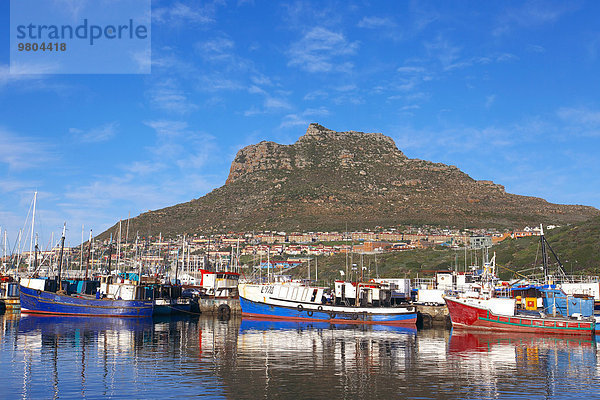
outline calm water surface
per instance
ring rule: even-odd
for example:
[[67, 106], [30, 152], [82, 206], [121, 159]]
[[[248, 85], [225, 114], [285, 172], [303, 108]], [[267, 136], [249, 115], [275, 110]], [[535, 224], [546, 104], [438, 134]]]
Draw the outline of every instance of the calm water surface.
[[271, 322], [235, 319], [225, 322], [206, 317], [196, 318], [187, 317], [157, 320], [36, 317], [7, 314], [0, 317], [0, 397], [9, 399], [132, 398], [138, 399], [197, 398], [259, 399], [264, 398], [389, 399], [396, 398], [419, 399], [553, 399], [600, 398], [600, 383], [596, 341], [550, 337], [468, 334], [438, 329], [429, 330], [393, 329], [383, 327]]

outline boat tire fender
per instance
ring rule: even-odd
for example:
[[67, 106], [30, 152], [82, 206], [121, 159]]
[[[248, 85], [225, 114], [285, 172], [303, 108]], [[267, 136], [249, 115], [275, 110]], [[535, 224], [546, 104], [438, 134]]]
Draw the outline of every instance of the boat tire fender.
[[226, 304], [220, 304], [217, 310], [217, 315], [218, 319], [223, 320], [229, 320], [231, 315], [231, 308]]
[[322, 311], [323, 309], [323, 307], [319, 305], [317, 308], [318, 311]]
[[335, 312], [331, 312], [330, 315], [330, 319], [333, 319], [331, 320], [335, 319], [336, 315], [336, 314]]
[[353, 320], [357, 320], [359, 316], [358, 317], [358, 313], [354, 313], [353, 315], [352, 313], [352, 318]]
[[297, 307], [298, 311], [302, 312], [304, 308], [302, 304], [299, 304]]
[[430, 314], [424, 313], [420, 313], [420, 311], [417, 315], [417, 322], [421, 327], [422, 328], [428, 329], [432, 328], [433, 324], [433, 318]]
[[313, 311], [311, 310], [307, 310], [307, 315], [310, 317], [314, 316], [313, 315]]

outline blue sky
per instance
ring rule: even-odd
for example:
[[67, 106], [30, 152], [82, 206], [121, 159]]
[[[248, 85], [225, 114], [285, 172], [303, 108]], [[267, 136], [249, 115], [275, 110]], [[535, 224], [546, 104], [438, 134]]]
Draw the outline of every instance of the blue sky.
[[[555, 203], [584, 204], [600, 208], [600, 103], [600, 31], [598, 2], [506, 1], [438, 2], [416, 1], [163, 1], [152, 1], [152, 73], [144, 75], [9, 75], [9, 1], [0, 2], [0, 224], [13, 243], [25, 220], [34, 190], [38, 190], [38, 229], [42, 245], [67, 222], [70, 244], [79, 244], [82, 224], [98, 233], [122, 218], [197, 198], [224, 184], [235, 153], [244, 146], [266, 140], [292, 144], [313, 121], [335, 130], [381, 132], [392, 137], [407, 156], [455, 165], [476, 179], [489, 179], [505, 186], [508, 192], [541, 197]], [[62, 7], [73, 7], [73, 0], [55, 0]]]

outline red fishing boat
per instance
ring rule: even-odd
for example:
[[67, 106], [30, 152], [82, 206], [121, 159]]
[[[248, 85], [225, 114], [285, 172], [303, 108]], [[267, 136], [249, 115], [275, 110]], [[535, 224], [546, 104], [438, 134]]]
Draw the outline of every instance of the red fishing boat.
[[491, 331], [520, 332], [527, 333], [576, 335], [592, 336], [595, 331], [595, 321], [593, 317], [564, 317], [557, 314], [548, 315], [543, 312], [531, 313], [522, 313], [515, 309], [515, 300], [510, 298], [491, 298], [487, 299], [477, 298], [445, 297], [446, 302], [453, 326], [457, 328], [466, 328]]
[[[491, 331], [518, 332], [525, 333], [591, 336], [595, 334], [595, 319], [593, 313], [593, 299], [567, 295], [552, 282], [551, 276], [548, 271], [548, 259], [546, 247], [548, 247], [557, 260], [560, 274], [565, 275], [561, 264], [556, 254], [544, 237], [543, 229], [540, 225], [540, 231], [544, 280], [544, 285], [533, 285], [536, 297], [526, 300], [527, 305], [524, 309], [518, 307], [517, 299], [510, 295], [516, 291], [509, 287], [506, 296], [498, 296], [490, 281], [478, 296], [459, 295], [455, 296], [446, 296], [445, 300], [453, 326], [457, 328], [466, 328]], [[495, 269], [495, 255], [493, 261]]]

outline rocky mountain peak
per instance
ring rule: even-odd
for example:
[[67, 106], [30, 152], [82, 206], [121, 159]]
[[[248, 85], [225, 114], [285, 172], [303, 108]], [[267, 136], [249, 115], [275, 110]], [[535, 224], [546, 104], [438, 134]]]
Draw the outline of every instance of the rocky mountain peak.
[[238, 152], [231, 166], [230, 171], [226, 184], [230, 184], [244, 177], [257, 178], [257, 174], [266, 173], [270, 171], [278, 175], [295, 170], [317, 169], [322, 171], [357, 170], [363, 171], [362, 175], [366, 175], [365, 171], [371, 170], [382, 164], [396, 164], [408, 158], [397, 148], [393, 139], [380, 133], [368, 133], [353, 131], [339, 132], [331, 130], [317, 123], [311, 123], [306, 132], [297, 142], [291, 145], [283, 145], [272, 142], [263, 142], [245, 147]]
[[390, 150], [394, 150], [399, 152], [393, 139], [380, 133], [369, 133], [354, 131], [346, 131], [340, 132], [329, 129], [317, 123], [311, 123], [307, 129], [306, 134], [299, 138], [298, 143], [302, 143], [314, 141], [332, 141], [347, 140], [368, 142], [375, 143], [379, 143], [385, 146]]

